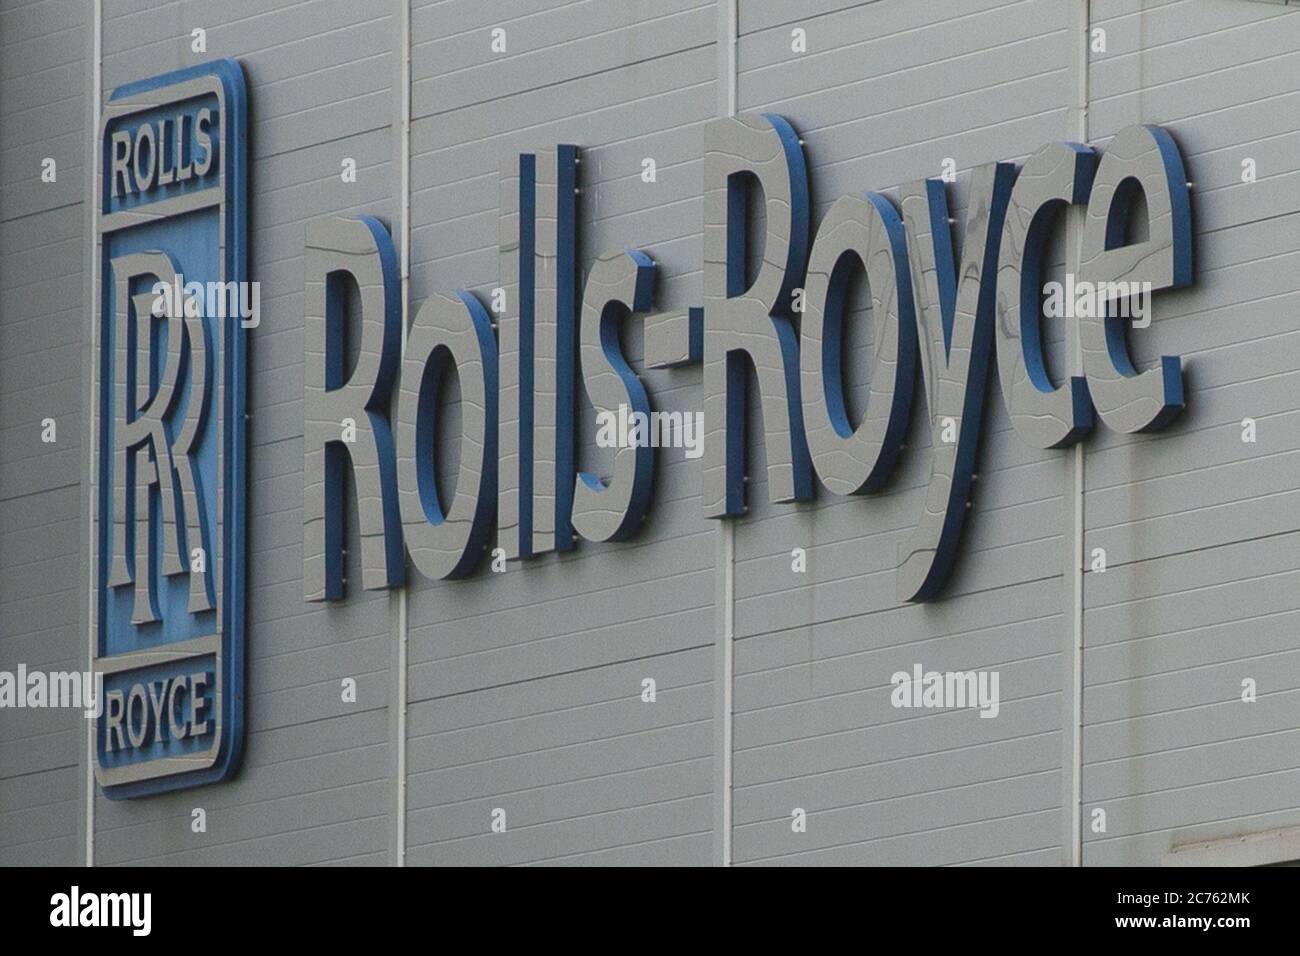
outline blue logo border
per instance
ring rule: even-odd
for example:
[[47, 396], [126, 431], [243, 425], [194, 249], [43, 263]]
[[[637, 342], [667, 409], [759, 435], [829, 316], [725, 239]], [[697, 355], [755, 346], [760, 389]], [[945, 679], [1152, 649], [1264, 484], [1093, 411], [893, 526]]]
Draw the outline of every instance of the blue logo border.
[[[222, 591], [220, 749], [213, 763], [202, 769], [100, 787], [108, 799], [129, 799], [200, 786], [228, 779], [238, 768], [243, 754], [245, 730], [245, 669], [247, 436], [246, 419], [246, 334], [237, 315], [229, 320], [222, 341], [223, 488], [221, 542]], [[220, 144], [224, 176], [222, 200], [225, 212], [223, 272], [226, 281], [247, 282], [248, 95], [243, 70], [237, 59], [225, 58], [118, 86], [108, 98], [109, 102], [170, 87], [199, 77], [214, 76], [221, 82], [224, 99]], [[97, 452], [100, 479], [95, 492], [100, 523], [107, 514], [102, 446]], [[96, 396], [96, 433], [102, 429], [103, 382]], [[96, 659], [103, 645], [102, 616], [96, 610]], [[103, 129], [95, 134], [100, 137], [101, 171], [109, 170]], [[100, 176], [96, 200], [102, 215], [106, 180]], [[102, 247], [98, 301], [102, 301], [104, 275]], [[98, 728], [95, 749], [96, 770], [99, 766]], [[98, 584], [94, 602], [101, 600]], [[99, 552], [97, 564], [107, 559]]]

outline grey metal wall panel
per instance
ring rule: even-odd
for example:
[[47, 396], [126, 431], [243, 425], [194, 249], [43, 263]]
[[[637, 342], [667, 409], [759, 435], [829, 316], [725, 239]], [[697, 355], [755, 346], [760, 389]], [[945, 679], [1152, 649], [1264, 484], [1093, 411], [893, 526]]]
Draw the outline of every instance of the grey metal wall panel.
[[[1300, 13], [1238, 0], [1091, 0], [1092, 26], [1106, 30], [1106, 50], [1089, 54], [1089, 141], [1100, 146], [1130, 122], [1161, 123], [1176, 136], [1193, 184], [1198, 283], [1157, 299], [1155, 325], [1130, 337], [1138, 362], [1184, 356], [1188, 411], [1167, 431], [1132, 437], [1098, 428], [1085, 445], [1084, 549], [1105, 548], [1108, 571], [1084, 577], [1084, 863], [1155, 863], [1177, 843], [1299, 823], [1300, 738], [1293, 716], [1300, 697], [1300, 577], [1298, 235]], [[915, 607], [897, 601], [895, 553], [923, 506], [930, 456], [921, 400], [897, 478], [879, 495], [769, 504], [761, 429], [750, 429], [749, 511], [734, 527], [734, 861], [739, 864], [1055, 864], [1063, 859], [1062, 708], [1071, 625], [1069, 455], [1030, 448], [1016, 435], [991, 381], [975, 498], [956, 570], [941, 600]], [[368, 213], [398, 221], [396, 0], [379, 4], [105, 0], [102, 89], [216, 56], [240, 57], [251, 86], [251, 273], [261, 284], [262, 322], [250, 341], [248, 740], [243, 770], [223, 786], [130, 802], [95, 801], [97, 863], [389, 863], [394, 829], [393, 601], [363, 590], [351, 535], [348, 600], [324, 607], [302, 603], [303, 238], [319, 215]], [[714, 860], [719, 526], [701, 517], [699, 462], [671, 449], [657, 455], [654, 510], [633, 542], [578, 547], [461, 581], [413, 581], [409, 596], [406, 851], [409, 864], [705, 864]], [[429, 294], [467, 287], [486, 301], [501, 279], [499, 244], [502, 160], [565, 142], [581, 145], [580, 258], [583, 271], [602, 252], [634, 244], [657, 260], [659, 310], [676, 313], [701, 302], [703, 136], [723, 89], [713, 0], [412, 0], [411, 315]], [[0, 669], [80, 667], [85, 655], [81, 447], [89, 6], [65, 0], [0, 4]], [[782, 113], [804, 137], [816, 223], [839, 196], [937, 175], [947, 156], [963, 171], [949, 192], [955, 218], [965, 220], [970, 168], [1071, 137], [1073, 6], [1052, 0], [747, 0], [739, 6], [738, 109]], [[74, 863], [82, 860], [85, 723], [72, 712], [0, 712], [0, 863]], [[890, 675], [919, 663], [926, 669], [998, 671], [1001, 713], [893, 708]], [[692, 412], [703, 406], [699, 366], [643, 373], [654, 407]], [[459, 394], [452, 390], [438, 468], [446, 492], [459, 462]], [[611, 460], [594, 442], [594, 413], [579, 399], [577, 462], [599, 473]], [[1068, 328], [1052, 321], [1043, 330], [1054, 373], [1064, 366]], [[865, 366], [872, 342], [851, 333], [845, 363]], [[640, 371], [644, 337], [633, 320], [623, 344]], [[859, 415], [869, 382], [855, 369], [848, 399]], [[57, 418], [59, 443], [41, 444], [39, 420]], [[39, 182], [43, 157], [58, 158], [58, 182]], [[190, 832], [192, 808], [207, 810], [208, 833]], [[1240, 702], [1243, 678], [1258, 682], [1258, 702]], [[791, 572], [791, 549], [806, 549], [807, 573]], [[342, 678], [357, 680], [358, 703], [341, 700]], [[193, 28], [207, 30], [207, 53], [190, 51]], [[357, 183], [340, 181], [342, 159], [356, 160]], [[791, 831], [793, 808], [808, 811], [807, 832]], [[656, 160], [657, 183], [642, 182], [642, 159]], [[1258, 441], [1241, 442], [1242, 419], [1256, 421]], [[793, 29], [806, 30], [807, 53], [791, 51]], [[490, 51], [494, 28], [506, 30], [506, 52]], [[1106, 832], [1089, 829], [1095, 808], [1106, 809]], [[641, 701], [643, 679], [655, 679], [657, 701]], [[866, 318], [860, 288], [849, 321]]]
[[[148, 58], [151, 73], [217, 56], [238, 56], [250, 88], [250, 275], [260, 283], [262, 316], [249, 338], [249, 445], [247, 738], [243, 768], [229, 784], [137, 801], [96, 801], [95, 854], [97, 863], [290, 864], [369, 861], [388, 856], [391, 804], [391, 741], [388, 729], [390, 623], [388, 594], [361, 591], [355, 521], [350, 522], [348, 599], [332, 607], [302, 601], [303, 253], [306, 224], [319, 216], [370, 213], [391, 222], [396, 191], [391, 128], [397, 115], [394, 50], [395, 7], [328, 0], [283, 9], [249, 1], [230, 4], [181, 3], [156, 14], [122, 8], [109, 0], [103, 29], [105, 90], [141, 75], [140, 58]], [[191, 53], [190, 30], [207, 29], [207, 54]], [[191, 811], [200, 806], [207, 812], [207, 833], [191, 833]], [[356, 679], [357, 703], [342, 700], [341, 680]], [[343, 159], [356, 160], [356, 183], [341, 180]]]
[[[761, 472], [749, 484], [749, 512], [736, 531], [736, 679], [735, 858], [737, 862], [844, 863], [956, 862], [1033, 856], [1057, 846], [1060, 805], [1060, 657], [1067, 632], [1062, 556], [1064, 463], [1059, 453], [1030, 449], [1012, 432], [995, 386], [990, 393], [976, 495], [957, 570], [942, 599], [927, 606], [898, 606], [895, 578], [897, 544], [916, 523], [928, 478], [928, 431], [913, 424], [903, 465], [888, 490], [859, 499], [829, 498], [796, 508], [768, 505]], [[1069, 51], [1064, 10], [1056, 3], [964, 3], [958, 11], [918, 4], [840, 4], [834, 13], [796, 17], [786, 4], [776, 26], [762, 19], [751, 33], [749, 5], [741, 6], [739, 99], [742, 110], [773, 109], [792, 119], [804, 140], [819, 210], [842, 194], [870, 189], [890, 192], [903, 181], [939, 173], [943, 157], [954, 157], [959, 169], [1028, 154], [1044, 141], [1066, 138]], [[919, 662], [927, 670], [997, 670], [1003, 707], [996, 720], [980, 719], [975, 711], [898, 710], [890, 705], [890, 676]], [[807, 30], [808, 53], [791, 53], [791, 28]], [[792, 572], [791, 549], [807, 552], [807, 573]], [[792, 832], [793, 809], [807, 811], [807, 833]], [[964, 216], [964, 188], [956, 191], [956, 217]]]
[[[82, 273], [86, 253], [83, 199], [87, 97], [87, 8], [81, 4], [46, 2], [0, 6], [0, 311], [0, 507], [0, 672], [85, 670], [86, 651], [77, 611], [82, 599], [80, 466]], [[84, 858], [79, 832], [86, 726], [79, 709], [6, 709], [0, 713], [0, 865], [72, 865]], [[42, 442], [43, 419], [56, 420], [56, 442]], [[53, 159], [55, 181], [44, 181], [42, 162]]]
[[[1085, 828], [1085, 864], [1155, 864], [1176, 844], [1300, 822], [1293, 789], [1300, 766], [1290, 732], [1300, 681], [1294, 650], [1294, 620], [1300, 609], [1300, 522], [1294, 480], [1300, 432], [1295, 400], [1300, 337], [1295, 327], [1300, 196], [1292, 160], [1296, 140], [1294, 76], [1300, 64], [1300, 15], [1271, 5], [1238, 3], [1139, 5], [1094, 3], [1094, 25], [1107, 30], [1108, 50], [1091, 61], [1091, 133], [1101, 140], [1128, 122], [1160, 122], [1177, 137], [1194, 190], [1199, 276], [1195, 288], [1157, 298], [1153, 326], [1130, 337], [1137, 355], [1148, 364], [1161, 354], [1183, 354], [1191, 391], [1187, 414], [1160, 437], [1103, 434], [1086, 459], [1087, 547], [1107, 549], [1108, 571], [1085, 577], [1085, 822], [1097, 807], [1106, 811], [1106, 832]], [[1242, 682], [1251, 677], [1259, 684], [1256, 703], [1242, 702]], [[1258, 442], [1242, 442], [1242, 420], [1257, 420]], [[1256, 160], [1258, 180], [1244, 183], [1242, 160]]]
[[[874, 3], [882, 3], [882, 0], [809, 0], [805, 4], [795, 5], [779, 0], [746, 0], [738, 28], [739, 35], [744, 36], [779, 27], [803, 22], [811, 18], [825, 16], [828, 21], [836, 14], [846, 11], [851, 12]], [[885, 18], [898, 15], [895, 11], [886, 11]]]
[[[511, 862], [708, 863], [710, 852], [712, 714], [713, 528], [699, 518], [698, 464], [669, 449], [657, 464], [655, 505], [645, 529], [630, 543], [579, 547], [492, 573], [486, 565], [469, 581], [414, 582], [410, 602], [408, 863]], [[504, 158], [570, 141], [582, 147], [579, 233], [584, 269], [600, 252], [635, 244], [658, 262], [659, 308], [698, 305], [702, 127], [714, 113], [713, 5], [685, 0], [654, 7], [621, 2], [510, 5], [509, 10], [457, 2], [413, 9], [412, 300], [463, 285], [487, 299], [498, 280], [499, 171]], [[699, 369], [645, 373], [653, 407], [693, 411], [699, 404]], [[589, 409], [577, 435], [582, 466], [602, 460]], [[490, 28], [506, 29], [507, 54], [489, 54]], [[658, 182], [641, 182], [641, 160], [656, 160]], [[657, 681], [657, 702], [641, 702], [641, 680]], [[490, 831], [492, 809], [506, 810], [506, 832]], [[627, 336], [631, 360], [639, 360], [640, 331]]]

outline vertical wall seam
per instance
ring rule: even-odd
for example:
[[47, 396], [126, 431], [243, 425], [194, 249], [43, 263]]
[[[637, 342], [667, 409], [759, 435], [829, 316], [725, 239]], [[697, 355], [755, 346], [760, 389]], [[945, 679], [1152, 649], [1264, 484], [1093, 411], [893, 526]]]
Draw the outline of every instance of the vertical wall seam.
[[737, 113], [738, 79], [737, 64], [738, 26], [738, 0], [726, 0], [727, 29], [725, 54], [726, 58], [726, 85], [727, 89], [726, 116], [731, 117]]
[[[390, 726], [392, 730], [394, 756], [392, 777], [393, 793], [393, 821], [391, 861], [397, 867], [405, 866], [407, 785], [408, 633], [409, 569], [408, 564], [404, 585], [390, 593], [390, 611], [393, 657], [390, 664], [393, 674]], [[399, 176], [398, 229], [400, 256], [400, 291], [403, 332], [401, 339], [401, 355], [405, 357], [409, 308], [410, 262], [410, 128], [411, 124], [410, 39], [411, 0], [398, 0], [399, 8], [396, 30], [397, 78], [399, 116], [397, 142]]]
[[[85, 321], [88, 326], [87, 347], [82, 350], [88, 373], [83, 376], [85, 396], [82, 405], [86, 420], [83, 427], [86, 483], [83, 494], [85, 519], [82, 553], [86, 562], [87, 595], [84, 622], [88, 672], [93, 672], [95, 661], [95, 609], [97, 551], [94, 533], [95, 522], [96, 452], [95, 405], [97, 394], [97, 333], [99, 253], [97, 187], [99, 179], [99, 130], [102, 114], [102, 0], [94, 0], [91, 8], [90, 49], [90, 98], [88, 139], [90, 156], [87, 166], [85, 190], [88, 258], [88, 306]], [[84, 815], [78, 826], [84, 827], [84, 866], [94, 867], [95, 799], [95, 719], [87, 719], [85, 733], [85, 778], [81, 801], [84, 805]]]
[[733, 792], [734, 782], [734, 642], [735, 638], [734, 619], [735, 595], [735, 525], [732, 519], [723, 519], [720, 531], [723, 554], [722, 568], [724, 601], [723, 652], [724, 765], [723, 818], [722, 847], [723, 853], [722, 866], [730, 866], [732, 862]]
[[[1082, 866], [1083, 691], [1083, 679], [1085, 556], [1085, 443], [1078, 442], [1075, 457], [1076, 486], [1075, 491], [1074, 523], [1077, 546], [1076, 551], [1073, 654], [1074, 658], [1074, 744], [1075, 760], [1073, 804], [1073, 865]], [[1079, 84], [1078, 134], [1081, 142], [1087, 142], [1089, 137], [1089, 115], [1090, 92], [1089, 61], [1091, 17], [1091, 0], [1080, 0], [1080, 13], [1083, 29], [1078, 40], [1081, 64]], [[1076, 372], [1082, 373], [1082, 349], [1080, 329], [1075, 323], [1075, 350]], [[1076, 256], [1082, 255], [1082, 230], [1080, 226], [1076, 246]]]
[[[1070, 610], [1069, 645], [1064, 664], [1067, 672], [1062, 710], [1063, 732], [1063, 792], [1064, 862], [1076, 867], [1082, 865], [1082, 774], [1084, 595], [1084, 577], [1087, 566], [1084, 542], [1084, 506], [1085, 452], [1084, 441], [1074, 443], [1068, 461], [1068, 523], [1066, 572], [1069, 576]], [[1075, 0], [1074, 8], [1072, 69], [1075, 75], [1070, 121], [1070, 135], [1081, 144], [1088, 142], [1090, 0]], [[1079, 262], [1081, 254], [1084, 210], [1076, 208], [1071, 210], [1067, 225], [1067, 269]], [[1075, 322], [1071, 339], [1071, 375], [1082, 375], [1082, 346], [1079, 326]]]
[[[714, 749], [715, 767], [714, 864], [729, 867], [732, 861], [733, 722], [734, 716], [734, 617], [735, 527], [733, 519], [723, 518], [718, 520], [718, 533], [715, 554], [715, 735]], [[737, 101], [736, 49], [738, 33], [738, 0], [717, 0], [717, 114], [723, 118], [735, 116]]]

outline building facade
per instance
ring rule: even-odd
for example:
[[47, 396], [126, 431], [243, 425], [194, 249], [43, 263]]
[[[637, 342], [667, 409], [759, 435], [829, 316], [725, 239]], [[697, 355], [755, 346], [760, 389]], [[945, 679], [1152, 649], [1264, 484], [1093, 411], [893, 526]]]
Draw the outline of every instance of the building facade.
[[[95, 778], [98, 730], [75, 708], [0, 707], [0, 864], [1154, 865], [1174, 862], [1275, 863], [1300, 858], [1300, 97], [1300, 10], [1255, 0], [324, 0], [319, 1], [3, 0], [0, 24], [0, 671], [84, 671], [96, 655], [101, 447], [96, 444], [106, 141], [115, 92], [160, 75], [230, 58], [247, 88], [244, 194], [246, 277], [260, 285], [260, 319], [245, 335], [244, 527], [235, 533], [243, 597], [242, 758], [224, 780], [157, 793], [106, 794]], [[869, 494], [782, 495], [772, 407], [748, 388], [745, 513], [711, 518], [708, 459], [679, 446], [655, 449], [651, 506], [626, 541], [579, 542], [523, 559], [503, 539], [512, 516], [500, 507], [481, 564], [465, 578], [374, 583], [357, 502], [344, 494], [342, 596], [308, 601], [313, 460], [313, 287], [327, 284], [312, 258], [319, 223], [368, 215], [392, 238], [394, 293], [409, 325], [425, 301], [463, 288], [492, 313], [505, 375], [520, 237], [520, 154], [537, 155], [538, 237], [553, 223], [543, 202], [565, 207], [560, 145], [577, 145], [574, 242], [579, 283], [605, 258], [633, 247], [654, 260], [654, 304], [622, 322], [621, 346], [656, 410], [710, 415], [709, 388], [709, 169], [721, 123], [771, 114], [788, 122], [807, 173], [810, 239], [840, 197], [875, 192], [900, 205], [907, 184], [933, 177], [946, 188], [960, 254], [983, 210], [976, 174], [996, 162], [1026, 164], [1046, 143], [1090, 143], [1103, 164], [1112, 141], [1136, 124], [1166, 132], [1187, 175], [1194, 277], [1152, 297], [1150, 317], [1125, 339], [1137, 371], [1180, 356], [1184, 409], [1156, 431], [1119, 431], [1098, 420], [1088, 437], [1054, 449], [1026, 442], [991, 375], [960, 550], [940, 592], [923, 601], [900, 594], [900, 549], [927, 510], [942, 428], [920, 383], [892, 479]], [[847, 414], [861, 421], [875, 395], [881, 283], [849, 285], [840, 344]], [[464, 370], [441, 390], [434, 459], [444, 500], [463, 494], [470, 380]], [[529, 434], [572, 448], [573, 469], [611, 476], [596, 412], [579, 387], [573, 408]], [[1084, 368], [1080, 321], [1044, 319], [1040, 349], [1057, 384]], [[1082, 206], [1063, 214], [1044, 246], [1042, 277], [1070, 281], [1086, 228]], [[996, 677], [985, 707], [921, 700], [928, 673]], [[761, 179], [767, 205], [750, 202], [749, 274], [774, 257], [774, 179]], [[687, 343], [690, 308], [703, 306], [704, 360], [660, 362], [650, 329]], [[499, 411], [502, 473], [518, 454], [518, 394]], [[1155, 238], [1157, 216], [1137, 216], [1129, 240]], [[343, 335], [347, 369], [361, 365], [366, 350]]]

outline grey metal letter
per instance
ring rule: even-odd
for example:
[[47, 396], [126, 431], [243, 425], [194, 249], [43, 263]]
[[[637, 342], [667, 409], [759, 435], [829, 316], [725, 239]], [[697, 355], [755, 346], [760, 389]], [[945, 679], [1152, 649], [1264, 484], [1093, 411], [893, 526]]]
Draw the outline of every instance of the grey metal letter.
[[[377, 590], [402, 584], [404, 569], [393, 441], [387, 411], [399, 360], [401, 328], [400, 291], [392, 242], [384, 226], [371, 217], [322, 219], [309, 224], [306, 247], [304, 441], [304, 594], [307, 601], [333, 600], [346, 596], [343, 574], [344, 466], [351, 464], [357, 502], [364, 588]], [[345, 381], [345, 274], [353, 277], [360, 292], [359, 347], [355, 368]]]
[[[789, 123], [775, 114], [714, 120], [706, 132], [704, 219], [704, 404], [703, 507], [707, 517], [734, 515], [744, 511], [745, 401], [749, 366], [755, 371], [762, 409], [770, 500], [779, 502], [810, 498], [812, 479], [800, 405], [799, 351], [792, 313], [792, 293], [803, 285], [809, 238], [809, 198], [806, 165], [799, 137]], [[763, 261], [751, 286], [746, 281], [746, 214], [748, 191], [756, 179], [765, 194], [766, 234]]]
[[[405, 541], [412, 563], [425, 577], [433, 579], [462, 577], [472, 572], [482, 556], [496, 505], [497, 446], [497, 350], [490, 317], [477, 298], [459, 290], [454, 298], [439, 293], [427, 298], [417, 313], [409, 335], [399, 389], [397, 421], [398, 486]], [[448, 367], [454, 367], [459, 381], [462, 412], [461, 455], [455, 493], [449, 509], [440, 499], [437, 483], [436, 433], [440, 382]]]
[[1041, 339], [1042, 271], [1051, 231], [1059, 211], [1069, 205], [1087, 202], [1097, 157], [1089, 147], [1074, 143], [1053, 143], [1040, 148], [1022, 167], [1011, 193], [1001, 238], [1001, 255], [997, 275], [996, 343], [1001, 390], [1014, 428], [1027, 444], [1046, 449], [1072, 444], [1092, 428], [1092, 410], [1084, 377], [1075, 375], [1059, 387], [1053, 385], [1047, 370]]
[[1015, 172], [1014, 164], [996, 163], [973, 170], [960, 273], [955, 270], [947, 197], [942, 181], [933, 179], [910, 184], [902, 188], [902, 212], [907, 231], [909, 256], [916, 293], [920, 354], [932, 443], [932, 470], [924, 507], [916, 528], [899, 546], [898, 584], [900, 599], [924, 601], [938, 594], [956, 559], [980, 436], [993, 332], [997, 258], [1004, 215]]
[[[900, 452], [910, 416], [918, 355], [912, 285], [902, 222], [890, 200], [875, 193], [864, 196], [845, 196], [836, 201], [821, 222], [809, 261], [800, 353], [803, 411], [808, 445], [815, 471], [826, 488], [840, 495], [878, 490], [889, 479]], [[874, 351], [865, 419], [854, 429], [845, 404], [843, 365], [844, 326], [849, 279], [856, 267], [865, 267], [870, 293]]]
[[[1193, 279], [1193, 239], [1188, 185], [1181, 157], [1172, 137], [1160, 127], [1135, 125], [1121, 130], [1106, 148], [1096, 174], [1085, 222], [1079, 271], [1080, 278], [1098, 285], [1117, 283], [1151, 283], [1151, 291], [1187, 286]], [[1095, 411], [1112, 430], [1128, 433], [1159, 429], [1174, 418], [1185, 407], [1180, 357], [1162, 356], [1159, 366], [1138, 372], [1128, 354], [1125, 320], [1111, 314], [1113, 303], [1107, 301], [1096, 316], [1079, 320], [1084, 368]], [[1124, 244], [1131, 208], [1139, 192], [1146, 197], [1149, 237], [1144, 242]]]
[[[586, 394], [598, 413], [620, 418], [633, 413], [648, 415], [651, 408], [643, 385], [622, 356], [618, 328], [629, 314], [648, 311], [652, 303], [655, 265], [646, 254], [635, 250], [603, 256], [591, 268], [584, 293], [581, 328], [581, 361]], [[593, 541], [624, 540], [639, 528], [650, 500], [654, 449], [647, 443], [618, 447], [614, 454], [614, 473], [607, 485], [596, 473], [579, 472], [575, 483], [573, 525], [584, 538]]]

